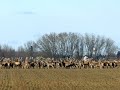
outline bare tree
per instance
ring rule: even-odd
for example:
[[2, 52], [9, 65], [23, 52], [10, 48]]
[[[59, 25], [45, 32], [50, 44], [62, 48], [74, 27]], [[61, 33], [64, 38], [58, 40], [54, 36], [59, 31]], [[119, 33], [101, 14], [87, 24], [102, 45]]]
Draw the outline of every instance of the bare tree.
[[119, 47], [115, 46], [114, 41], [109, 38], [107, 38], [106, 41], [105, 47], [104, 51], [107, 57], [107, 59], [111, 58], [109, 57], [115, 55], [116, 52], [118, 48]]
[[21, 57], [25, 58], [27, 55], [27, 54], [24, 47], [23, 46], [19, 46], [17, 52], [16, 50], [16, 55], [17, 57]]
[[44, 53], [44, 55], [47, 55], [49, 57], [55, 57], [56, 51], [56, 34], [54, 33], [49, 34], [51, 35], [46, 34], [42, 36], [42, 37], [37, 40], [37, 45], [40, 51]]
[[2, 53], [2, 57], [10, 57], [8, 58], [12, 57], [15, 57], [15, 49], [14, 49], [11, 47], [7, 45], [3, 45], [1, 51]]
[[84, 39], [85, 43], [85, 48], [86, 54], [90, 57], [94, 56], [93, 55], [93, 48], [95, 47], [95, 43], [96, 39], [95, 35], [92, 34], [92, 35], [86, 33], [84, 37], [85, 41]]
[[[54, 33], [46, 34], [40, 37], [36, 42], [32, 41], [27, 42], [24, 46], [18, 49], [19, 52], [22, 52], [27, 53], [23, 55], [29, 56], [31, 55], [30, 52], [31, 49], [35, 54], [37, 57], [37, 55], [47, 57], [55, 58], [72, 57], [81, 59], [86, 53], [89, 57], [95, 57], [95, 58], [101, 55], [107, 55], [108, 57], [112, 55], [117, 51], [117, 47], [114, 43], [114, 41], [108, 38], [106, 38], [102, 36], [97, 36], [93, 34], [88, 34], [82, 35], [78, 33], [68, 33], [64, 32], [62, 33], [57, 33], [59, 34]], [[31, 48], [32, 46], [32, 50]]]

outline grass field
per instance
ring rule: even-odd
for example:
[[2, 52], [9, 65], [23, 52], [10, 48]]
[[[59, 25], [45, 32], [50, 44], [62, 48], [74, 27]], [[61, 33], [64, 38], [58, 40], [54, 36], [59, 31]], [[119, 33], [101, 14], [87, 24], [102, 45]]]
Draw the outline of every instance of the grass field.
[[120, 69], [84, 69], [0, 69], [0, 90], [120, 90]]

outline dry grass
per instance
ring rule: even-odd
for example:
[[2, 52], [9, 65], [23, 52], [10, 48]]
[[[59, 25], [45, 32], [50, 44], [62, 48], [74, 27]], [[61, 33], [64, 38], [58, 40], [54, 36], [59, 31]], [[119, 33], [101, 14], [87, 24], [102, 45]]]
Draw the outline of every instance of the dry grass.
[[120, 69], [84, 69], [1, 69], [0, 72], [0, 90], [120, 90]]

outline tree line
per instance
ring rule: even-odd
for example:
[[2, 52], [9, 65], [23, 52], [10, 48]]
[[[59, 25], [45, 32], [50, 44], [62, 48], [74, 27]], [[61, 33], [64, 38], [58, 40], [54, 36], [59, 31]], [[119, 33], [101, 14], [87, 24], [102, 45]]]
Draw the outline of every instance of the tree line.
[[33, 57], [40, 56], [54, 58], [60, 58], [71, 57], [80, 59], [85, 55], [87, 55], [89, 57], [99, 58], [100, 56], [104, 56], [109, 59], [110, 58], [115, 56], [118, 50], [118, 46], [114, 44], [116, 43], [110, 38], [107, 38], [103, 36], [98, 35], [90, 34], [87, 33], [83, 35], [79, 33], [73, 33], [69, 32], [69, 33], [64, 32], [62, 33], [55, 33], [45, 34], [41, 36], [35, 41], [30, 41], [26, 42], [23, 46], [19, 46], [16, 51], [14, 48], [13, 48], [7, 45], [1, 45], [0, 48], [0, 56], [3, 57]]

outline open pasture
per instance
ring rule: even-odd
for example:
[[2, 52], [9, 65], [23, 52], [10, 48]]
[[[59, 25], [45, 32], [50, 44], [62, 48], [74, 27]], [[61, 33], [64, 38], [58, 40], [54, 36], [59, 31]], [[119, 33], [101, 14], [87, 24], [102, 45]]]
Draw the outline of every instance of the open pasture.
[[120, 70], [119, 68], [116, 68], [112, 69], [0, 69], [0, 90], [120, 90]]

